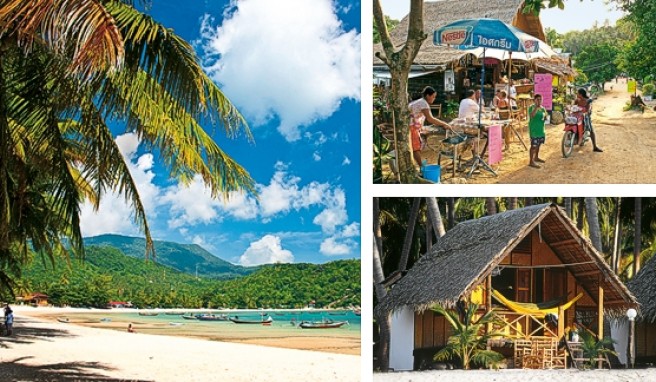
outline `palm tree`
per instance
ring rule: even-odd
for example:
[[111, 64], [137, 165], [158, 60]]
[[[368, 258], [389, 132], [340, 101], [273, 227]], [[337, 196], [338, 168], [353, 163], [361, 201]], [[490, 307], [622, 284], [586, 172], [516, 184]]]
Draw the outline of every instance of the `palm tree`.
[[632, 276], [635, 276], [639, 271], [641, 266], [640, 257], [642, 241], [641, 230], [642, 232], [642, 198], [636, 196], [635, 200], [634, 213], [635, 218], [634, 241], [634, 263], [633, 272]]
[[503, 355], [497, 352], [486, 349], [488, 340], [501, 334], [484, 330], [490, 324], [496, 324], [498, 320], [493, 310], [488, 311], [480, 317], [476, 318], [478, 307], [476, 304], [469, 304], [462, 323], [457, 312], [451, 310], [447, 310], [440, 306], [433, 307], [432, 310], [439, 314], [443, 315], [452, 328], [452, 334], [449, 338], [445, 347], [438, 351], [434, 357], [436, 361], [440, 361], [450, 359], [456, 357], [460, 359], [465, 370], [469, 369], [471, 362], [487, 366], [495, 366], [504, 359]]
[[584, 198], [585, 202], [585, 206], [587, 221], [589, 229], [589, 236], [592, 243], [596, 250], [603, 254], [603, 251], [601, 241], [601, 236], [599, 224], [597, 202], [596, 198], [592, 197]]
[[26, 257], [28, 239], [35, 243], [35, 250], [50, 257], [64, 252], [60, 237], [68, 237], [76, 254], [83, 254], [79, 222], [79, 205], [87, 199], [97, 208], [105, 192], [115, 190], [122, 194], [133, 208], [135, 221], [143, 230], [147, 243], [147, 256], [152, 253], [152, 241], [144, 209], [134, 182], [108, 126], [116, 122], [124, 124], [126, 132], [135, 132], [147, 148], [157, 150], [170, 170], [170, 175], [186, 184], [199, 175], [215, 197], [237, 191], [254, 192], [254, 182], [246, 171], [220, 149], [200, 125], [206, 123], [221, 126], [227, 137], [235, 138], [243, 133], [248, 140], [253, 138], [243, 117], [202, 70], [192, 47], [171, 31], [135, 9], [132, 1], [77, 0], [65, 1], [33, 1], [7, 0], [0, 4], [0, 258], [2, 262], [0, 281], [6, 283], [10, 279], [6, 274], [18, 272]]

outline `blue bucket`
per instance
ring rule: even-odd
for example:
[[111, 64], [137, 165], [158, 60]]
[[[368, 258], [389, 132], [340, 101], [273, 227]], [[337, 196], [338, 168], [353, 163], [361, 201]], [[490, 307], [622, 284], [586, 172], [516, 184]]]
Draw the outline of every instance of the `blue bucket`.
[[440, 165], [428, 165], [423, 167], [423, 177], [426, 179], [431, 181], [435, 183], [439, 183], [440, 181], [441, 170]]

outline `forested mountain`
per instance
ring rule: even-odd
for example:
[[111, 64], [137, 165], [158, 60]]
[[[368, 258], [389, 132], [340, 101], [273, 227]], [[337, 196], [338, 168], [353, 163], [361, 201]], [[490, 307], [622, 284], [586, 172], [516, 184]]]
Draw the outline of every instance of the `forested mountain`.
[[[161, 241], [154, 241], [155, 252], [156, 256], [155, 261], [160, 264], [168, 266], [183, 272], [193, 274], [197, 271], [199, 275], [220, 279], [229, 279], [252, 273], [257, 268], [235, 265], [213, 255], [198, 245], [194, 244], [183, 244]], [[85, 246], [107, 246], [119, 249], [127, 256], [144, 259], [146, 246], [144, 238], [131, 237], [116, 235], [99, 235], [101, 236], [83, 238]]]
[[260, 308], [301, 308], [315, 301], [316, 307], [325, 307], [332, 303], [334, 307], [360, 305], [360, 260], [345, 260], [322, 264], [281, 264], [262, 266], [250, 275], [231, 280], [218, 280], [181, 272], [170, 267], [125, 255], [115, 248], [107, 246], [87, 246], [87, 255], [84, 261], [71, 258], [70, 265], [63, 259], [57, 259], [54, 264], [34, 261], [24, 271], [15, 294], [20, 295], [35, 292], [48, 294], [50, 303], [57, 305], [86, 306], [104, 307], [110, 300], [129, 301], [139, 307], [174, 307], [197, 308], [203, 307]]

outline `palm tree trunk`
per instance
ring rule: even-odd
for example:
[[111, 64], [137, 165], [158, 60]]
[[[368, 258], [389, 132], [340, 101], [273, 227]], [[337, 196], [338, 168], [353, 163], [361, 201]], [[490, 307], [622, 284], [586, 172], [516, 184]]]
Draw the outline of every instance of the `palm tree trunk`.
[[511, 210], [517, 209], [518, 205], [518, 198], [516, 197], [509, 197], [508, 200], [508, 209]]
[[590, 239], [595, 249], [601, 253], [602, 253], [601, 235], [598, 217], [598, 209], [597, 202], [596, 198], [592, 197], [584, 197], [585, 203], [585, 207], [589, 232]]
[[525, 206], [528, 206], [526, 207], [533, 205], [533, 198], [528, 197], [526, 198], [525, 199]]
[[409, 254], [411, 247], [414, 234], [415, 227], [417, 223], [417, 219], [420, 206], [421, 198], [414, 198], [409, 217], [406, 232], [402, 249], [401, 258], [399, 264], [399, 271], [403, 271], [406, 270], [408, 261]]
[[642, 221], [642, 201], [640, 197], [635, 197], [635, 217], [634, 240], [634, 262], [633, 277], [639, 272], [641, 264], [640, 253], [641, 255], [641, 233], [642, 229], [641, 225]]
[[431, 247], [432, 248], [433, 244], [432, 239], [432, 228], [431, 224], [430, 219], [427, 218], [424, 223], [425, 230], [426, 250], [429, 251]]
[[[391, 336], [390, 335], [391, 318], [389, 312], [378, 312], [376, 319], [379, 326], [379, 351], [378, 358], [381, 370], [382, 371], [388, 371], [389, 367], [389, 349]], [[383, 285], [384, 277], [381, 259], [376, 240], [374, 237], [373, 248], [373, 268], [374, 290], [378, 301], [382, 301], [386, 295], [386, 291]]]
[[619, 271], [620, 255], [620, 251], [619, 246], [621, 234], [621, 218], [620, 214], [621, 210], [621, 197], [617, 199], [615, 215], [614, 239], [613, 242], [613, 252], [611, 258], [611, 266], [614, 271], [617, 275]]
[[432, 197], [427, 197], [426, 202], [428, 209], [429, 219], [431, 220], [433, 228], [437, 238], [437, 242], [439, 242], [439, 238], [445, 234], [445, 230], [444, 226], [439, 209], [436, 198]]
[[577, 202], [577, 227], [579, 231], [583, 231], [584, 223], [584, 205], [583, 201], [579, 198]]
[[572, 219], [572, 199], [571, 197], [568, 197], [564, 198], [564, 208], [567, 216], [571, 219]]
[[486, 213], [488, 216], [493, 215], [497, 213], [496, 201], [494, 197], [487, 197], [485, 198], [486, 208]]
[[382, 234], [380, 222], [380, 209], [379, 198], [375, 197], [373, 199], [373, 230], [375, 239], [374, 243], [377, 247], [378, 252], [382, 254]]
[[448, 197], [447, 199], [446, 197], [447, 205], [447, 219], [448, 229], [452, 229], [455, 225], [455, 198], [453, 197]]

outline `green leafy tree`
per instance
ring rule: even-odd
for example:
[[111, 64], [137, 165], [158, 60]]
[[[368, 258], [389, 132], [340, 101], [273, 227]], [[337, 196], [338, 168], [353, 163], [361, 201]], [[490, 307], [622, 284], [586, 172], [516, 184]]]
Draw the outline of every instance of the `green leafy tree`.
[[587, 78], [591, 81], [602, 85], [606, 82], [616, 77], [619, 73], [616, 62], [619, 51], [615, 46], [606, 44], [594, 45], [586, 47], [577, 56], [575, 66], [578, 70], [586, 74]]
[[583, 352], [583, 356], [589, 360], [587, 362], [584, 366], [588, 368], [594, 368], [597, 362], [596, 359], [604, 356], [613, 355], [617, 356], [617, 353], [612, 348], [614, 341], [609, 337], [605, 337], [601, 340], [597, 340], [594, 335], [584, 329], [580, 334], [581, 346]]

